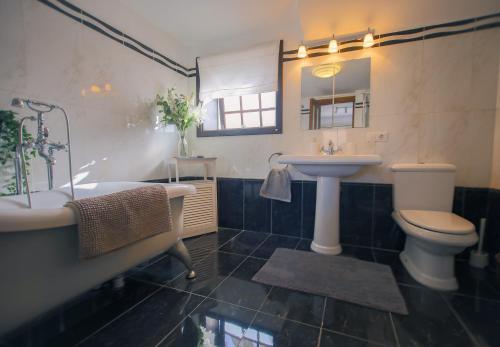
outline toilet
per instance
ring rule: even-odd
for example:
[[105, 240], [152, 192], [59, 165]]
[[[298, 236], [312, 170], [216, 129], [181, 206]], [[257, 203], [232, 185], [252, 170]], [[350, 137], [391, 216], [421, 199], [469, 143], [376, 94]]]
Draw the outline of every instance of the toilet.
[[406, 238], [404, 251], [400, 253], [400, 258], [405, 268], [414, 279], [420, 283], [431, 288], [441, 290], [455, 290], [459, 288], [454, 272], [454, 256], [468, 247], [477, 243], [478, 239], [474, 225], [467, 220], [451, 212], [453, 203], [455, 173], [456, 169], [453, 164], [395, 164], [391, 168], [394, 174], [394, 187], [393, 192], [394, 210], [392, 214], [393, 218], [406, 234]]

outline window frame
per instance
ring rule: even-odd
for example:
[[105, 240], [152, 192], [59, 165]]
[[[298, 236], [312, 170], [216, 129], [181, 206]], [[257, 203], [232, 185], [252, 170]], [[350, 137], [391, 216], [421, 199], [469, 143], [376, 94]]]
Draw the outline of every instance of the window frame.
[[[208, 137], [231, 136], [256, 135], [275, 134], [282, 134], [283, 86], [283, 40], [280, 40], [279, 46], [278, 65], [278, 88], [276, 92], [276, 102], [275, 107], [276, 119], [275, 126], [230, 129], [208, 130], [203, 129], [203, 123], [197, 129], [197, 137]], [[199, 94], [200, 78], [198, 66], [198, 62], [196, 60], [196, 102], [199, 103]], [[261, 119], [262, 123], [262, 109], [259, 109]], [[221, 122], [225, 121], [225, 113]], [[242, 116], [243, 110], [240, 110]]]

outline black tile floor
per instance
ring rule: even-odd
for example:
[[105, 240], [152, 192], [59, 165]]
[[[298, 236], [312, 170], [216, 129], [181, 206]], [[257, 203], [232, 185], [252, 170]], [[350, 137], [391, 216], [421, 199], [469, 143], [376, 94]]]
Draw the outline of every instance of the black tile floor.
[[194, 281], [185, 280], [185, 268], [176, 260], [167, 255], [162, 255], [127, 272], [125, 288], [117, 291], [107, 286], [88, 292], [34, 323], [23, 332], [5, 338], [0, 342], [0, 346], [161, 346], [198, 347], [202, 338], [213, 343], [204, 346], [258, 347], [279, 346], [317, 347], [338, 346], [500, 346], [500, 276], [490, 271], [473, 270], [464, 262], [457, 262], [457, 272], [461, 287], [457, 292], [439, 292], [428, 289], [415, 282], [406, 272], [400, 263], [397, 252], [344, 245], [342, 255], [390, 265], [406, 300], [410, 314], [405, 316], [372, 309], [334, 299], [266, 285], [251, 281], [252, 276], [259, 270], [277, 247], [309, 250], [310, 240], [263, 233], [224, 229], [219, 232], [185, 240], [194, 260], [198, 276]]

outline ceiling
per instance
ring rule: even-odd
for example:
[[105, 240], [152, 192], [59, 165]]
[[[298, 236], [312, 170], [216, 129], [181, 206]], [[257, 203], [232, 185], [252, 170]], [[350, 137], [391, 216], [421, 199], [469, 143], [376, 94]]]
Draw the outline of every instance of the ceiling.
[[186, 46], [192, 55], [200, 56], [245, 47], [275, 39], [285, 39], [285, 48], [294, 48], [300, 40], [315, 40], [328, 37], [333, 33], [340, 35], [359, 32], [371, 27], [380, 33], [426, 25], [435, 24], [488, 14], [500, 11], [500, 0], [494, 0], [308, 0], [123, 0], [117, 0], [122, 4], [135, 12]]

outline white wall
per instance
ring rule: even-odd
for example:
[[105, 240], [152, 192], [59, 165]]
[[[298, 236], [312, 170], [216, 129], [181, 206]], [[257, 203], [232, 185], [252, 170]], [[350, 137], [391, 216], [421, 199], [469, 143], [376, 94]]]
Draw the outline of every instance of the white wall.
[[[465, 186], [500, 186], [500, 164], [499, 123], [497, 119], [496, 141], [493, 147], [495, 118], [499, 117], [497, 97], [500, 29], [493, 29], [479, 32], [324, 57], [285, 63], [284, 71], [284, 134], [277, 135], [207, 138], [197, 138], [191, 132], [191, 146], [196, 154], [219, 156], [218, 175], [230, 177], [264, 178], [268, 170], [267, 158], [272, 152], [298, 153], [305, 150], [314, 137], [323, 143], [331, 139], [339, 143], [356, 142], [360, 152], [379, 153], [385, 162], [382, 166], [365, 170], [351, 180], [367, 182], [392, 182], [388, 166], [393, 162], [448, 161], [458, 166], [457, 184]], [[188, 79], [132, 51], [34, 0], [0, 0], [0, 108], [7, 109], [13, 96], [29, 97], [58, 104], [66, 108], [71, 118], [75, 175], [82, 182], [105, 180], [134, 180], [167, 177], [165, 160], [176, 152], [177, 134], [161, 129], [155, 129], [152, 100], [155, 94], [175, 85], [181, 92], [194, 90], [194, 78]], [[362, 57], [372, 57], [371, 85], [372, 94], [370, 129], [304, 131], [300, 129], [300, 75], [302, 66], [321, 63], [332, 58], [346, 60]], [[91, 0], [74, 0], [75, 4], [189, 67], [195, 63], [192, 57], [187, 58], [186, 49], [148, 21], [114, 2]], [[389, 131], [389, 142], [373, 144], [366, 141], [366, 133], [373, 130]], [[56, 169], [56, 184], [67, 183], [65, 156], [59, 153]], [[81, 92], [93, 84], [102, 85], [111, 84], [112, 92], [81, 96]], [[45, 173], [40, 160], [33, 170], [36, 187], [45, 188]], [[55, 138], [62, 136], [61, 123], [52, 121], [48, 123]]]
[[[169, 87], [176, 86], [180, 92], [186, 92], [187, 84], [186, 78], [90, 29], [36, 1], [0, 0], [0, 109], [9, 109], [10, 101], [14, 96], [28, 97], [60, 105], [68, 111], [71, 124], [73, 152], [73, 168], [77, 181], [84, 182], [107, 180], [140, 180], [166, 177], [165, 160], [177, 151], [177, 134], [161, 129], [155, 129], [155, 114], [153, 110], [153, 100], [156, 93], [162, 93]], [[132, 36], [142, 41], [168, 56], [185, 64], [184, 48], [179, 44], [141, 18], [121, 8], [102, 1], [93, 0], [73, 2]], [[66, 161], [64, 153], [58, 153], [55, 170], [57, 186], [68, 182]], [[40, 159], [35, 163], [33, 179], [36, 188], [46, 188], [46, 178], [43, 163]], [[49, 116], [48, 125], [54, 139], [63, 139], [63, 127], [57, 116]], [[102, 87], [106, 82], [111, 85], [111, 92], [92, 93], [88, 89], [93, 83]], [[23, 110], [21, 115], [31, 115], [31, 111]]]
[[[283, 134], [233, 137], [196, 138], [192, 133], [193, 149], [195, 153], [219, 157], [218, 164], [218, 176], [252, 178], [264, 178], [268, 170], [267, 158], [272, 152], [297, 153], [305, 152], [314, 137], [325, 144], [330, 138], [338, 143], [355, 142], [360, 153], [379, 153], [383, 159], [383, 165], [365, 170], [349, 180], [365, 182], [391, 182], [390, 164], [398, 162], [450, 162], [457, 166], [457, 185], [477, 187], [488, 187], [490, 183], [492, 163], [493, 128], [495, 119], [500, 45], [500, 28], [478, 32], [346, 53], [284, 63], [284, 77]], [[302, 66], [322, 63], [332, 60], [347, 60], [371, 56], [371, 96], [370, 125], [369, 129], [361, 129], [305, 131], [300, 129], [299, 113], [301, 96], [300, 77]], [[385, 143], [370, 143], [366, 141], [367, 131], [389, 131], [389, 141]]]
[[500, 56], [499, 58], [499, 69], [498, 74], [497, 95], [496, 108], [497, 106], [496, 114], [494, 136], [493, 152], [492, 161], [492, 167], [491, 188], [500, 189]]

